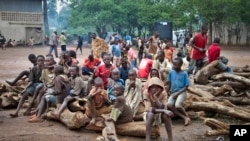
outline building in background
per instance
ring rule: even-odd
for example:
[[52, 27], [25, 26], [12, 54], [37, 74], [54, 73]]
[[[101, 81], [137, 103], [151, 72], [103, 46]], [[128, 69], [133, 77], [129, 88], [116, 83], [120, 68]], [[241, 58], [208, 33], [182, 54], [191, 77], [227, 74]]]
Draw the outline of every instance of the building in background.
[[28, 41], [32, 35], [33, 39], [34, 37], [34, 44], [41, 44], [43, 41], [43, 15], [42, 4], [42, 0], [0, 0], [0, 33], [5, 36], [6, 40], [12, 39], [12, 40], [29, 42]]

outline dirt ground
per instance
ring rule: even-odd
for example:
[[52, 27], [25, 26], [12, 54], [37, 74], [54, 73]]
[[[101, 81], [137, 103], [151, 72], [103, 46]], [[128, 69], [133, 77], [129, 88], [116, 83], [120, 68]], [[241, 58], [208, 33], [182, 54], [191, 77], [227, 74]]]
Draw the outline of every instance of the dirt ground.
[[[22, 116], [23, 110], [21, 110], [19, 117], [13, 119], [9, 117], [9, 114], [15, 110], [13, 109], [5, 109], [4, 111], [0, 111], [0, 141], [23, 141], [34, 140], [43, 141], [47, 140], [60, 141], [94, 141], [95, 139], [100, 133], [95, 132], [82, 129], [74, 131], [67, 129], [65, 126], [58, 122], [52, 121], [47, 121], [40, 123], [27, 123], [28, 117]], [[0, 50], [0, 82], [4, 82], [6, 80], [13, 80], [15, 76], [22, 71], [29, 69], [32, 65], [27, 58], [28, 54], [33, 53], [37, 55], [45, 55], [48, 53], [49, 47], [45, 46], [36, 46], [32, 49], [27, 47], [22, 47], [8, 48], [5, 50]], [[201, 120], [192, 121], [191, 125], [187, 127], [183, 126], [183, 120], [173, 120], [173, 133], [175, 141], [212, 141], [217, 137], [208, 137], [204, 136], [205, 131], [210, 128], [203, 124]], [[244, 47], [222, 47], [222, 55], [223, 55], [229, 58], [229, 65], [234, 66], [239, 66], [250, 65], [250, 55], [249, 57], [250, 48]], [[83, 48], [83, 54], [81, 55], [79, 50], [77, 53], [78, 60], [80, 61], [80, 65], [82, 65], [83, 59], [87, 57], [90, 52], [90, 48]], [[122, 136], [119, 138], [123, 141], [141, 141], [146, 140], [143, 138], [126, 137]], [[162, 136], [161, 140], [167, 141], [167, 136], [163, 127], [161, 129]], [[76, 47], [68, 47], [66, 48], [74, 50]], [[59, 54], [60, 52], [60, 48], [58, 48]], [[56, 58], [57, 63], [59, 58]]]

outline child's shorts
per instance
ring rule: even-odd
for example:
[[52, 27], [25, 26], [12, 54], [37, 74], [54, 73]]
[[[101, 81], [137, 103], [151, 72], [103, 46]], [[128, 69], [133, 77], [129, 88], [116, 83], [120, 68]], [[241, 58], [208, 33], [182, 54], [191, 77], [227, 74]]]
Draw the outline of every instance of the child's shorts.
[[34, 83], [29, 87], [26, 89], [26, 92], [30, 95], [28, 96], [33, 96], [36, 88], [37, 86], [43, 84], [41, 82], [38, 82]]
[[57, 99], [55, 95], [53, 95], [47, 94], [49, 95], [45, 95], [45, 100], [50, 103], [53, 104], [55, 104], [56, 106], [57, 102]]
[[172, 96], [171, 94], [168, 100], [168, 105], [171, 105], [177, 107], [175, 108], [182, 107], [183, 107], [183, 104], [186, 99], [187, 95], [187, 94], [188, 93], [184, 92], [180, 94], [179, 95], [176, 99], [173, 98], [173, 94]]

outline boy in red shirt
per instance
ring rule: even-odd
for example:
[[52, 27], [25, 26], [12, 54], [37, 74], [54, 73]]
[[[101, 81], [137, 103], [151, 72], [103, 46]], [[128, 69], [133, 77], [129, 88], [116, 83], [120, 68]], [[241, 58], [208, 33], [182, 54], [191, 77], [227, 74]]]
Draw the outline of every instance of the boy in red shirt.
[[211, 43], [213, 44], [209, 46], [208, 51], [208, 63], [210, 63], [214, 61], [214, 60], [218, 60], [220, 56], [220, 46], [219, 48], [220, 39], [219, 38], [215, 38], [213, 43]]
[[152, 56], [148, 54], [147, 53], [143, 59], [142, 59], [138, 69], [138, 77], [141, 78], [147, 78], [151, 68], [153, 64]]
[[94, 57], [91, 53], [91, 56], [90, 54], [86, 60], [85, 58], [82, 69], [82, 74], [85, 75], [90, 75], [94, 73], [94, 71], [101, 62], [98, 58], [94, 58]]
[[197, 67], [197, 69], [201, 68], [203, 64], [204, 59], [206, 56], [206, 47], [208, 38], [207, 34], [208, 28], [206, 26], [202, 26], [201, 32], [195, 35], [194, 39], [191, 42], [191, 48], [192, 48], [190, 56], [191, 60], [190, 61], [188, 71], [187, 69], [188, 74], [192, 74], [195, 67]]
[[208, 51], [208, 63], [210, 63], [216, 60], [219, 60], [218, 65], [217, 63], [216, 68], [220, 69], [222, 71], [229, 73], [233, 73], [232, 69], [231, 68], [227, 66], [228, 59], [224, 57], [224, 60], [223, 58], [222, 60], [223, 57], [220, 57], [220, 48], [219, 46], [220, 40], [219, 38], [215, 38], [212, 44], [212, 45], [209, 46]]

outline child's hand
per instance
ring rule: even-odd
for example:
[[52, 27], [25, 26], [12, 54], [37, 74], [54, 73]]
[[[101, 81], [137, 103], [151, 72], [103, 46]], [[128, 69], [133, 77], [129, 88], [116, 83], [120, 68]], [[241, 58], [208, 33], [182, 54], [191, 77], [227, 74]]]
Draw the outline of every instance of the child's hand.
[[160, 98], [158, 97], [160, 93], [162, 90], [160, 89], [154, 93], [153, 96], [153, 98], [156, 100]]
[[135, 87], [135, 81], [131, 81], [129, 87], [130, 88]]

